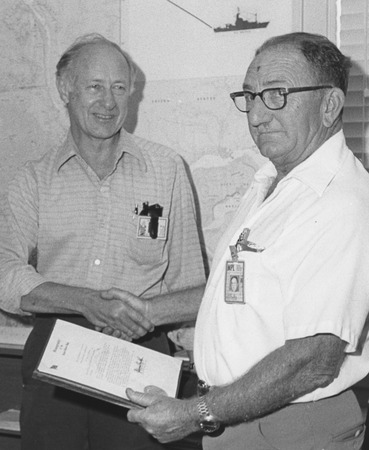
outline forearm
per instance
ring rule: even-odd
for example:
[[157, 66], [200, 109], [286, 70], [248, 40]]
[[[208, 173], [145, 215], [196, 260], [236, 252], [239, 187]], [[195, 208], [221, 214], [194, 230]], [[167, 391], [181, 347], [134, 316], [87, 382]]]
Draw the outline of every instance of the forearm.
[[38, 286], [27, 295], [23, 296], [21, 300], [21, 306], [24, 311], [34, 313], [75, 314], [83, 315], [86, 319], [98, 329], [102, 329], [108, 327], [114, 330], [121, 330], [128, 340], [137, 339], [141, 337], [153, 329], [152, 323], [145, 318], [142, 314], [120, 300], [111, 297], [107, 291], [97, 291], [89, 288], [69, 286], [51, 282], [47, 282]]
[[331, 383], [337, 375], [344, 358], [344, 348], [346, 344], [337, 337], [330, 335], [318, 335], [320, 336], [291, 341], [266, 357], [241, 378], [228, 386], [216, 387], [207, 394], [207, 398], [210, 410], [223, 424], [234, 424], [251, 420], [270, 413], [288, 404], [292, 401], [318, 388], [324, 387]]
[[[103, 298], [113, 300], [117, 300], [131, 310], [132, 314], [135, 314], [141, 324], [145, 322], [146, 326], [144, 328], [151, 331], [154, 326], [193, 321], [196, 319], [197, 314], [206, 285], [202, 285], [184, 290], [149, 298], [140, 298], [127, 291], [115, 288], [111, 288], [103, 294]], [[133, 336], [127, 327], [121, 328], [110, 325], [105, 327], [101, 327], [104, 333], [127, 339]], [[137, 320], [134, 326], [136, 330]]]
[[39, 313], [73, 314], [83, 314], [87, 307], [86, 304], [92, 293], [97, 292], [90, 289], [78, 287], [69, 286], [51, 282], [45, 282], [34, 289], [28, 294], [23, 296], [21, 300], [21, 307], [24, 312]]
[[183, 290], [151, 298], [152, 299], [147, 300], [147, 311], [149, 320], [157, 326], [167, 324], [191, 321], [195, 320], [198, 312], [205, 288], [205, 285], [201, 285]]
[[1, 309], [13, 314], [17, 314], [21, 315], [25, 314], [21, 307], [21, 299], [24, 294], [30, 292], [38, 286], [46, 281], [31, 265], [27, 264], [16, 258], [12, 259], [8, 252], [1, 248], [3, 242], [0, 242], [0, 295]]
[[[205, 397], [210, 413], [220, 422], [225, 425], [233, 425], [255, 419], [273, 412], [305, 394], [332, 382], [338, 372], [344, 358], [344, 349], [346, 344], [337, 337], [332, 335], [318, 335], [313, 337], [289, 341], [283, 346], [270, 354], [239, 379], [229, 385], [211, 388]], [[194, 397], [185, 401], [170, 398], [159, 394], [153, 395], [146, 390], [142, 393], [127, 390], [128, 397], [134, 402], [144, 407], [144, 409], [132, 409], [127, 416], [129, 421], [138, 423], [161, 442], [169, 442], [177, 440], [199, 429], [198, 399]]]

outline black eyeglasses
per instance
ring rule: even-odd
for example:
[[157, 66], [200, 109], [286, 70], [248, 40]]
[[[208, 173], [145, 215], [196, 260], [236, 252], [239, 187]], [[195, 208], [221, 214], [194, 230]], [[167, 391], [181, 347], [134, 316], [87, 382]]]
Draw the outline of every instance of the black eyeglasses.
[[267, 108], [271, 110], [279, 110], [284, 108], [287, 103], [287, 96], [292, 93], [311, 91], [334, 87], [330, 85], [323, 85], [321, 86], [313, 86], [290, 88], [268, 88], [256, 93], [247, 90], [231, 93], [230, 96], [234, 102], [238, 110], [247, 114], [252, 108], [256, 97], [259, 96]]

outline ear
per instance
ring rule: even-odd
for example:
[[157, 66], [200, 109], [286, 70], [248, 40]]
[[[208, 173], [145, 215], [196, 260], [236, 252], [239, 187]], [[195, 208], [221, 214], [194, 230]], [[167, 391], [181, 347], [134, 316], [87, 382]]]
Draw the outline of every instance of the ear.
[[322, 102], [322, 115], [323, 125], [328, 128], [332, 127], [336, 122], [337, 118], [339, 117], [345, 102], [345, 96], [342, 90], [336, 87], [335, 87], [328, 91], [325, 95]]
[[57, 76], [56, 79], [56, 85], [61, 99], [64, 103], [66, 106], [69, 102], [69, 93], [70, 95], [69, 83], [66, 77], [64, 76]]

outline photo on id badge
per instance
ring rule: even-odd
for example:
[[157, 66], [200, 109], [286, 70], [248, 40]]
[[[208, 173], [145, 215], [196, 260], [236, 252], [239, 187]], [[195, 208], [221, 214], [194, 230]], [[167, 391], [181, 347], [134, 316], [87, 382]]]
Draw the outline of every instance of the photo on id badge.
[[[166, 240], [167, 236], [168, 222], [168, 218], [153, 218], [149, 216], [138, 216], [137, 234], [137, 238], [142, 239], [151, 239]], [[152, 226], [155, 221], [155, 230]]]
[[238, 303], [245, 304], [244, 291], [244, 261], [226, 261], [225, 282], [225, 303]]

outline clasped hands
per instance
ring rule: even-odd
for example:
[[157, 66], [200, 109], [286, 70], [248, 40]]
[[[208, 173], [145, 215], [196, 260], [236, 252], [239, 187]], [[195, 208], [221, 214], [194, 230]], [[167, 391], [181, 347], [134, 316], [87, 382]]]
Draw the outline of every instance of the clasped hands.
[[154, 325], [148, 318], [150, 300], [142, 299], [126, 291], [116, 288], [111, 289], [99, 292], [100, 300], [92, 313], [91, 322], [95, 324], [95, 329], [109, 335], [129, 341], [137, 339], [154, 330]]

